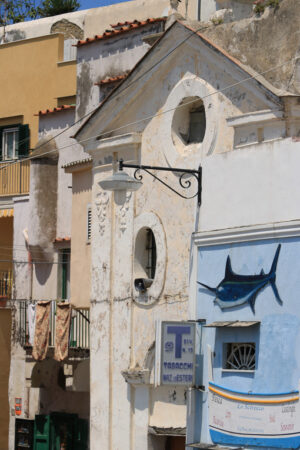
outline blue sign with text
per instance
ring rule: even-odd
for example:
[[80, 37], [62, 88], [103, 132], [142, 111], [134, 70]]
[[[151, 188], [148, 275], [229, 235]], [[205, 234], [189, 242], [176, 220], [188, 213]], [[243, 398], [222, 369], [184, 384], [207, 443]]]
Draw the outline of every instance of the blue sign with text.
[[161, 384], [180, 385], [194, 385], [194, 363], [195, 331], [195, 323], [179, 322], [162, 322], [162, 331], [161, 336], [162, 340], [161, 359]]

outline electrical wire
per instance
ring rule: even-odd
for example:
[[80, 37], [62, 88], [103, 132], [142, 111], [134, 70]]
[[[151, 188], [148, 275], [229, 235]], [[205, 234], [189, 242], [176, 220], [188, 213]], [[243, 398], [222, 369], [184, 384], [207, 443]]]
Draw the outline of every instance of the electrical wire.
[[[158, 61], [154, 64], [146, 71], [134, 80], [121, 89], [117, 94], [119, 97], [133, 84], [140, 80], [171, 54], [188, 40], [192, 36], [208, 28], [208, 26], [198, 28], [197, 30], [187, 30], [191, 32], [191, 34], [180, 42], [171, 50]], [[43, 146], [47, 144], [58, 137], [62, 134], [69, 130], [73, 127], [92, 114], [98, 109], [101, 104], [101, 102], [98, 106], [93, 109], [76, 121], [71, 125], [60, 132], [56, 135], [52, 137], [46, 142], [35, 148], [36, 151]], [[20, 141], [20, 143], [24, 143], [30, 140], [29, 137]]]
[[[271, 71], [273, 71], [295, 60], [295, 61], [299, 59], [299, 57], [293, 57], [276, 66], [274, 66], [262, 72], [257, 73], [237, 82], [215, 91], [202, 97], [203, 99], [223, 92], [250, 80], [255, 79]], [[130, 126], [135, 125], [148, 120], [162, 115], [172, 111], [181, 107], [185, 107], [186, 105], [194, 103], [194, 100], [158, 113], [121, 126], [111, 130], [101, 133], [101, 137], [103, 137], [114, 132]], [[119, 92], [117, 90], [117, 98], [134, 83], [138, 81], [148, 73], [191, 37], [201, 31], [201, 28], [191, 32], [191, 34], [165, 55], [149, 69], [142, 74], [126, 86]], [[70, 126], [64, 129], [56, 135], [50, 138], [47, 142], [43, 142], [40, 146], [36, 147], [35, 150], [39, 149], [46, 145], [51, 141], [67, 131], [96, 111], [101, 105], [101, 104], [79, 119]], [[99, 137], [99, 134], [61, 147], [58, 149], [60, 150], [71, 147]], [[21, 160], [21, 161], [27, 161], [47, 155], [57, 151], [57, 148], [38, 155], [30, 156]], [[17, 164], [20, 160], [17, 160], [5, 165], [0, 166], [1, 171], [2, 170], [12, 165]], [[202, 29], [208, 28], [206, 26]], [[113, 96], [114, 90], [112, 94]]]

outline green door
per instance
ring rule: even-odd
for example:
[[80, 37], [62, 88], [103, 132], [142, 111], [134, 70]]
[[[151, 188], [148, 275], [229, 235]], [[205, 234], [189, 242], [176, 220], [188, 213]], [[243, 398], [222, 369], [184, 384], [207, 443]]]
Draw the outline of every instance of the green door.
[[50, 419], [49, 415], [36, 415], [35, 417], [34, 428], [34, 450], [50, 450]]
[[76, 428], [77, 418], [78, 418], [77, 414], [72, 414], [55, 412], [50, 414], [51, 432], [51, 450], [73, 450], [74, 448], [73, 441]]
[[76, 436], [74, 444], [74, 450], [86, 450], [88, 447], [88, 421], [83, 419], [78, 419], [76, 429]]

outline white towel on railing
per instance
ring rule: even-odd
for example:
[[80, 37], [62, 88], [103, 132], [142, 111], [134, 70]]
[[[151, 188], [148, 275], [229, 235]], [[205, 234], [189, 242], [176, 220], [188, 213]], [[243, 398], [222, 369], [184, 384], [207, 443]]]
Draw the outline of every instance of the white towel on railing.
[[28, 322], [28, 332], [29, 336], [28, 340], [29, 344], [33, 346], [34, 344], [35, 327], [36, 309], [36, 305], [32, 303], [30, 303], [27, 308]]

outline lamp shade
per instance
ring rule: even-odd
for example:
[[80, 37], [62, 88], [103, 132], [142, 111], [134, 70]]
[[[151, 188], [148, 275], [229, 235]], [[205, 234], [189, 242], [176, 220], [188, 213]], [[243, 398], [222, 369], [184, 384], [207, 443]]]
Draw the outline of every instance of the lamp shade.
[[99, 182], [99, 184], [104, 190], [113, 191], [119, 191], [123, 190], [128, 191], [134, 191], [138, 190], [143, 183], [128, 175], [126, 172], [121, 171], [117, 171], [111, 176]]

